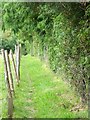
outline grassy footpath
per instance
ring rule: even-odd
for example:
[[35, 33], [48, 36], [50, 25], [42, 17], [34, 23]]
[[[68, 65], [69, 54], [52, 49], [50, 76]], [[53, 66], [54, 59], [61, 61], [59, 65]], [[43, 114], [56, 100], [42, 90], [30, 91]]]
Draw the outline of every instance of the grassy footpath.
[[[76, 118], [87, 117], [87, 111], [83, 109], [80, 109], [80, 111], [75, 110], [71, 112], [70, 110], [75, 106], [79, 104], [79, 97], [75, 96], [75, 94], [74, 92], [67, 83], [62, 81], [62, 80], [52, 73], [50, 69], [48, 68], [39, 60], [33, 57], [30, 57], [28, 54], [27, 56], [23, 56], [21, 60], [21, 80], [20, 85], [18, 88], [16, 85], [15, 89], [16, 93], [16, 97], [14, 100], [14, 113], [13, 117], [16, 118], [24, 118], [28, 117], [29, 118]], [[6, 91], [4, 80], [1, 82], [3, 83], [3, 87], [2, 91], [3, 95], [2, 97], [3, 101], [3, 112], [2, 116], [5, 117], [7, 117], [7, 106], [5, 90]], [[5, 78], [3, 77], [2, 77], [3, 79]]]

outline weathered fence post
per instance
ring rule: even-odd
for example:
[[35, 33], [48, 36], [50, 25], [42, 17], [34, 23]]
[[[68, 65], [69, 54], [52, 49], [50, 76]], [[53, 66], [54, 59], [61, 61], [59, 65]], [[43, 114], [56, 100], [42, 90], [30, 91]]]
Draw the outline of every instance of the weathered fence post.
[[11, 70], [9, 57], [7, 50], [5, 50], [5, 56], [7, 65], [8, 75], [9, 78], [10, 88], [12, 92], [13, 95], [14, 92], [14, 88], [12, 75]]
[[4, 62], [5, 75], [6, 86], [7, 86], [8, 91], [8, 95], [11, 96], [12, 96], [10, 87], [8, 75], [7, 62], [6, 64], [5, 52], [3, 48], [2, 50], [2, 54]]
[[[5, 53], [5, 52], [2, 48], [2, 53], [4, 61], [5, 75], [6, 84], [8, 91], [8, 99], [7, 97], [8, 101], [8, 117], [11, 118], [12, 118], [13, 114], [13, 99], [12, 92], [10, 86], [9, 77], [7, 63], [6, 58], [7, 60]], [[6, 54], [7, 54], [7, 53], [6, 52]]]
[[13, 55], [12, 50], [10, 50], [10, 55], [12, 60], [14, 72], [15, 74], [16, 81], [18, 81], [17, 78], [17, 73], [15, 63]]
[[16, 59], [16, 69], [17, 79], [18, 81], [17, 82], [19, 86], [20, 78], [20, 45], [16, 46], [15, 47], [15, 53], [16, 57], [15, 55]]
[[17, 46], [15, 44], [15, 66], [16, 64], [16, 56]]
[[18, 44], [17, 56], [17, 74], [19, 82], [20, 82], [20, 46]]
[[13, 97], [9, 96], [11, 97], [8, 97], [8, 117], [11, 118], [12, 118], [13, 114], [13, 107], [14, 109], [13, 102]]

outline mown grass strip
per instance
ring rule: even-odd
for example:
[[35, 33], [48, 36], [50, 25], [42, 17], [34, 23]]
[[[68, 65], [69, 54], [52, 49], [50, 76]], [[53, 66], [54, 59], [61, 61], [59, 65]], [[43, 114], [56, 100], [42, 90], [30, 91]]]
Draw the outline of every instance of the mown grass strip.
[[[16, 97], [14, 100], [14, 118], [82, 118], [80, 117], [85, 118], [87, 117], [87, 111], [83, 109], [79, 111], [70, 111], [75, 105], [79, 104], [79, 97], [75, 95], [75, 93], [66, 82], [63, 81], [59, 78], [53, 73], [51, 71], [45, 64], [38, 59], [34, 57], [27, 55], [28, 56], [23, 56], [21, 59], [21, 75], [20, 86], [15, 88], [16, 93]], [[5, 118], [5, 113], [4, 116]]]

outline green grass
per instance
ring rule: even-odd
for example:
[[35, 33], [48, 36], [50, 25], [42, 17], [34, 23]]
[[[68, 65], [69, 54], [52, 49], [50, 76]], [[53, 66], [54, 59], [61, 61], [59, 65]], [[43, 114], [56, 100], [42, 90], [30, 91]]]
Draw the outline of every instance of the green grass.
[[[16, 118], [87, 118], [88, 115], [86, 114], [88, 113], [86, 109], [83, 109], [79, 111], [75, 111], [71, 112], [70, 110], [75, 106], [81, 103], [79, 99], [80, 99], [76, 94], [74, 91], [68, 84], [58, 77], [53, 73], [51, 71], [45, 64], [38, 59], [34, 57], [30, 57], [28, 54], [27, 56], [23, 56], [21, 59], [21, 76], [20, 85], [19, 87], [15, 86], [15, 92], [16, 94], [14, 100], [14, 112], [13, 117]], [[2, 75], [3, 80], [2, 82], [3, 86], [2, 88], [2, 92], [3, 104], [2, 102], [3, 108], [3, 112], [2, 117], [7, 117], [7, 104], [6, 99], [5, 101], [7, 91], [5, 86], [4, 79], [4, 75]]]
[[2, 84], [1, 79], [2, 81], [1, 77], [2, 79], [2, 58], [0, 54], [0, 107], [1, 105], [0, 110], [0, 117], [1, 119], [2, 109]]
[[0, 109], [1, 113], [0, 114], [0, 118], [4, 117], [2, 116], [7, 117], [7, 91], [6, 84], [4, 78], [4, 70], [3, 59], [1, 55], [0, 56], [0, 105], [1, 105]]

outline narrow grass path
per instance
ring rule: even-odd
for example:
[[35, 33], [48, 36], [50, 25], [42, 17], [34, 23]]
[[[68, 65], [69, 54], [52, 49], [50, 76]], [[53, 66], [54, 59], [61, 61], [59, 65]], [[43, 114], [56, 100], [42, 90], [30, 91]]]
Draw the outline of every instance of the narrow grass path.
[[14, 115], [16, 117], [20, 117], [20, 116], [24, 117], [44, 118], [70, 118], [83, 117], [87, 117], [86, 111], [82, 111], [78, 112], [79, 111], [70, 112], [70, 109], [75, 106], [79, 102], [79, 98], [77, 96], [76, 97], [74, 92], [67, 83], [63, 82], [62, 80], [58, 78], [53, 74], [49, 68], [48, 68], [39, 60], [33, 57], [31, 57], [28, 55], [29, 56], [24, 56], [21, 61], [21, 81], [19, 89], [18, 87], [17, 90], [15, 103], [16, 109]]
[[[75, 111], [71, 112], [70, 110], [79, 103], [79, 97], [76, 96], [74, 92], [67, 83], [63, 81], [51, 72], [51, 70], [44, 65], [40, 60], [33, 57], [30, 57], [28, 54], [27, 56], [23, 56], [21, 59], [21, 78], [20, 85], [18, 88], [16, 85], [15, 89], [16, 93], [16, 97], [14, 100], [14, 113], [13, 117], [16, 118], [82, 118], [80, 117], [85, 118], [87, 117], [87, 111], [85, 110]], [[3, 115], [5, 118], [5, 113]], [[5, 110], [5, 105], [4, 108]]]

